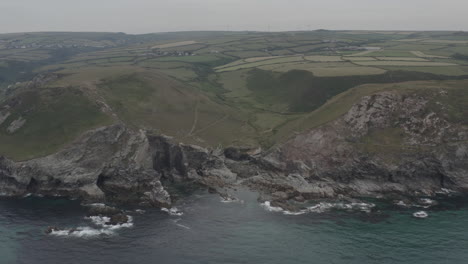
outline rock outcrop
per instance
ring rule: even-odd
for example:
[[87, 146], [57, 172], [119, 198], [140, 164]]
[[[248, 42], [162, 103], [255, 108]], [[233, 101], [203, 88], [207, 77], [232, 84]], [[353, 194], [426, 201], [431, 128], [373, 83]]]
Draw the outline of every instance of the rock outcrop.
[[165, 207], [171, 203], [169, 194], [165, 191], [159, 180], [161, 176], [153, 168], [148, 139], [142, 131], [135, 132], [119, 124], [93, 130], [86, 133], [65, 149], [55, 154], [41, 158], [23, 162], [13, 162], [5, 158], [0, 159], [0, 191], [3, 195], [14, 196], [20, 196], [30, 193], [38, 195], [74, 197], [92, 201], [100, 201], [107, 200], [125, 203], [147, 203]]
[[344, 116], [333, 122], [294, 137], [265, 156], [264, 160], [279, 170], [286, 173], [287, 181], [294, 191], [308, 197], [334, 197], [338, 195], [357, 196], [382, 196], [390, 194], [409, 195], [431, 195], [443, 188], [464, 192], [468, 190], [468, 128], [460, 124], [450, 123], [441, 115], [432, 111], [428, 106], [429, 98], [416, 94], [406, 95], [395, 92], [382, 92], [374, 95], [365, 97], [351, 108]]
[[44, 196], [57, 196], [83, 199], [89, 202], [107, 202], [121, 204], [135, 204], [169, 208], [172, 202], [171, 197], [162, 183], [167, 185], [183, 183], [195, 183], [220, 188], [232, 184], [236, 181], [236, 174], [227, 168], [222, 155], [201, 147], [174, 143], [169, 137], [148, 135], [143, 131], [134, 131], [121, 124], [118, 124], [89, 131], [63, 150], [55, 154], [45, 157], [22, 162], [14, 162], [6, 158], [0, 158], [0, 193], [4, 196], [23, 196], [29, 194]]
[[462, 124], [451, 122], [442, 114], [431, 110], [429, 99], [421, 95], [392, 92], [383, 92], [364, 98], [350, 109], [345, 115], [330, 123], [295, 136], [283, 144], [265, 153], [254, 150], [230, 148], [223, 150], [211, 150], [191, 145], [177, 144], [170, 137], [150, 135], [143, 131], [135, 131], [118, 124], [89, 131], [63, 150], [50, 156], [22, 162], [14, 162], [5, 158], [0, 158], [0, 193], [9, 196], [22, 196], [29, 193], [40, 195], [74, 197], [92, 201], [100, 201], [170, 207], [172, 202], [169, 190], [172, 184], [188, 183], [207, 186], [211, 192], [219, 192], [226, 198], [226, 188], [242, 185], [257, 190], [277, 204], [289, 199], [300, 202], [308, 199], [367, 196], [379, 197], [396, 195], [403, 196], [432, 195], [437, 192], [446, 189], [462, 192], [468, 192], [468, 128]]

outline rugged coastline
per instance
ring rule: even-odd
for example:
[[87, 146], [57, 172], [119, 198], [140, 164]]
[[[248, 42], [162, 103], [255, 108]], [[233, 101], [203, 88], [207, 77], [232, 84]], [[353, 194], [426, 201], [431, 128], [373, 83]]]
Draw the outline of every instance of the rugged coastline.
[[[6, 158], [0, 159], [0, 193], [4, 196], [22, 197], [28, 194], [77, 198], [90, 202], [99, 202], [170, 208], [174, 198], [170, 191], [178, 185], [202, 186], [230, 200], [229, 190], [243, 185], [259, 192], [262, 201], [270, 201], [276, 206], [294, 210], [294, 205], [309, 200], [332, 199], [350, 200], [360, 197], [395, 198], [431, 196], [448, 190], [464, 193], [468, 191], [468, 129], [464, 123], [451, 122], [444, 112], [431, 109], [431, 100], [437, 96], [444, 97], [446, 92], [442, 90], [436, 90], [437, 95], [416, 93], [401, 94], [395, 91], [387, 91], [364, 97], [339, 119], [314, 129], [296, 135], [289, 140], [265, 152], [233, 147], [222, 150], [216, 150], [178, 143], [168, 137], [128, 128], [123, 124], [116, 124], [88, 131], [58, 153], [41, 158], [20, 162], [15, 162]], [[380, 145], [369, 144], [375, 137], [384, 138]]]

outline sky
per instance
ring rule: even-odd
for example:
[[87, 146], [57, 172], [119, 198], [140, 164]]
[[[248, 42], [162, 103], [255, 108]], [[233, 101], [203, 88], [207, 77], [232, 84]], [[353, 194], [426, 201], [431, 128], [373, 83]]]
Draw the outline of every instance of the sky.
[[468, 31], [468, 0], [296, 0], [0, 0], [0, 33], [47, 31], [82, 31], [123, 32], [133, 34], [160, 32], [202, 30], [230, 30], [279, 31], [325, 29], [355, 30], [359, 29], [378, 30], [461, 30]]

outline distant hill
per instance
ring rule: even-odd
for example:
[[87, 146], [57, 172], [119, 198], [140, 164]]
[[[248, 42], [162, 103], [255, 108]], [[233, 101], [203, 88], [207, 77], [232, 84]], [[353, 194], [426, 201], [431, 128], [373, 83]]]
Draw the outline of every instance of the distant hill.
[[[319, 30], [299, 32], [185, 32], [132, 35], [121, 33], [85, 33], [57, 32], [0, 34], [0, 154], [18, 160], [25, 160], [57, 152], [82, 133], [93, 128], [122, 122], [131, 128], [148, 130], [155, 134], [169, 135], [181, 142], [212, 147], [231, 145], [268, 148], [291, 137], [295, 133], [310, 129], [337, 119], [362, 97], [386, 89], [393, 83], [405, 82], [402, 89], [411, 89], [411, 81], [425, 81], [425, 85], [447, 87], [468, 78], [468, 35], [458, 32], [338, 31]], [[464, 101], [457, 101], [457, 107], [464, 108]]]

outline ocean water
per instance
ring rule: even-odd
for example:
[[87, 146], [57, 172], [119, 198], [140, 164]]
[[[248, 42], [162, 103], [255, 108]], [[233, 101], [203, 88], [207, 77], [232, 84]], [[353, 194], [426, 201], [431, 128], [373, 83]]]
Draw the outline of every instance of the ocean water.
[[[239, 195], [242, 201], [222, 202], [218, 196], [203, 193], [193, 195], [178, 204], [177, 209], [167, 212], [155, 209], [140, 211], [131, 210], [127, 213], [132, 216], [132, 223], [124, 227], [110, 229], [99, 225], [99, 219], [85, 219], [86, 209], [77, 201], [28, 197], [21, 199], [0, 199], [0, 263], [69, 264], [78, 263], [172, 263], [176, 264], [193, 263], [256, 263], [280, 264], [291, 263], [360, 263], [438, 263], [468, 263], [468, 206], [468, 200], [464, 198], [442, 200], [440, 205], [426, 210], [429, 214], [428, 218], [418, 219], [411, 216], [418, 208], [400, 208], [389, 203], [377, 202], [371, 213], [356, 208], [339, 210], [323, 207], [319, 210], [312, 210], [299, 215], [288, 215], [258, 203], [254, 193], [244, 192]], [[70, 235], [66, 232], [47, 235], [43, 231], [50, 225], [78, 229]]]

